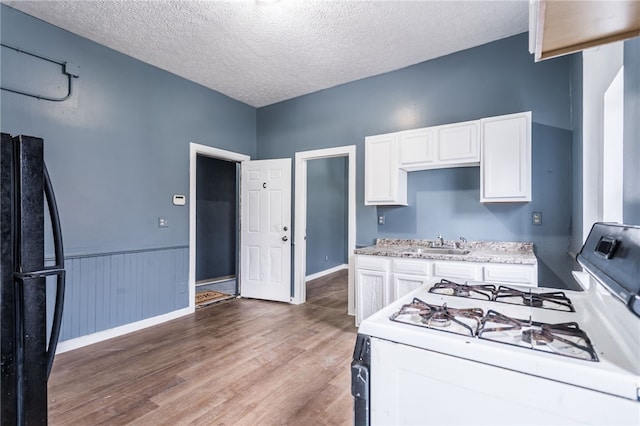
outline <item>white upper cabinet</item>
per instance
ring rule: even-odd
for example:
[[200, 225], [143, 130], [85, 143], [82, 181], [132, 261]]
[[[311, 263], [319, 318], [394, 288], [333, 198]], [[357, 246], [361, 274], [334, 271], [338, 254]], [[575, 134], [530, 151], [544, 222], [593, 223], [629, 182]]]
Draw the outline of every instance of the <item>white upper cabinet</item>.
[[418, 129], [399, 132], [399, 167], [408, 171], [414, 171], [449, 167], [472, 166], [477, 166], [480, 160], [479, 155], [479, 121], [466, 122]]
[[439, 150], [438, 157], [439, 161], [452, 166], [457, 164], [464, 165], [476, 165], [480, 162], [479, 151], [479, 140], [478, 121], [471, 121], [437, 127], [438, 133], [438, 146]]
[[407, 205], [407, 171], [415, 171], [442, 168], [481, 166], [481, 202], [531, 202], [531, 111], [477, 120], [365, 137], [365, 205]]
[[407, 205], [407, 180], [406, 171], [400, 169], [398, 159], [398, 133], [380, 135], [366, 137], [365, 142], [365, 205]]
[[434, 164], [438, 160], [437, 147], [437, 131], [433, 128], [424, 128], [399, 132], [399, 147], [400, 167], [406, 170], [415, 170], [422, 169], [426, 166]]
[[531, 112], [520, 113], [488, 118], [481, 120], [481, 185], [480, 192], [481, 202], [531, 202]]

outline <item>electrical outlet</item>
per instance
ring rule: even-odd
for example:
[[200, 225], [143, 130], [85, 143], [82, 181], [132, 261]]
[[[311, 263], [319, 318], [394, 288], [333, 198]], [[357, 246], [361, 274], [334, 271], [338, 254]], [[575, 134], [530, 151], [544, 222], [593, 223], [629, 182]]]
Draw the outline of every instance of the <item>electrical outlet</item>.
[[542, 224], [542, 212], [533, 212], [532, 217], [532, 224], [538, 226]]
[[160, 228], [164, 228], [169, 227], [169, 224], [167, 219], [165, 218], [158, 217], [158, 225]]
[[380, 225], [384, 225], [385, 223], [385, 216], [383, 215], [379, 215], [378, 218], [378, 224]]

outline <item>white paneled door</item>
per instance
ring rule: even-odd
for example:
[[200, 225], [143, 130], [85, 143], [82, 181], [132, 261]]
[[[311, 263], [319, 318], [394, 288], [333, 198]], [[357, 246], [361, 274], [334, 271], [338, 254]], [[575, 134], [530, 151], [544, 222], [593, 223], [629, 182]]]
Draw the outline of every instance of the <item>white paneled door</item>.
[[241, 260], [240, 293], [242, 297], [290, 302], [291, 290], [290, 282], [291, 254], [291, 159], [269, 160], [248, 161], [242, 163], [241, 202]]

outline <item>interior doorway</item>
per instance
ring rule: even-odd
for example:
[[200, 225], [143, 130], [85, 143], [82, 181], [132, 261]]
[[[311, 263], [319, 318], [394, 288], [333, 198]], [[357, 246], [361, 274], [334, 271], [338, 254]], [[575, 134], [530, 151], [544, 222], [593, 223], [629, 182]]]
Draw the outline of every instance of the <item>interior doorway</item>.
[[[189, 259], [189, 308], [196, 309], [196, 289], [206, 291], [221, 293], [229, 292], [238, 293], [238, 234], [239, 212], [238, 195], [239, 181], [238, 168], [240, 162], [250, 160], [249, 156], [194, 143], [190, 143]], [[215, 294], [208, 293], [205, 297], [212, 297], [204, 302], [218, 300]], [[201, 179], [200, 186], [198, 180], [199, 176]], [[201, 220], [198, 228], [199, 215]], [[216, 182], [206, 182], [212, 179]], [[221, 250], [228, 250], [224, 254]], [[225, 258], [216, 260], [220, 256]]]
[[356, 235], [356, 200], [355, 190], [356, 186], [355, 159], [356, 145], [346, 146], [295, 153], [295, 201], [294, 240], [295, 244], [294, 257], [294, 278], [292, 303], [298, 304], [306, 302], [306, 264], [307, 212], [307, 201], [308, 161], [318, 159], [337, 157], [346, 157], [348, 165], [347, 225], [347, 229], [348, 283], [348, 313], [354, 315], [355, 311], [354, 274], [354, 255]]
[[198, 154], [196, 163], [196, 305], [201, 306], [238, 295], [238, 285], [236, 277], [238, 268], [238, 254], [239, 163]]
[[306, 260], [306, 280], [309, 281], [344, 268], [348, 263], [347, 245], [348, 225], [347, 209], [348, 205], [348, 157], [332, 157], [311, 160], [307, 161], [307, 195]]

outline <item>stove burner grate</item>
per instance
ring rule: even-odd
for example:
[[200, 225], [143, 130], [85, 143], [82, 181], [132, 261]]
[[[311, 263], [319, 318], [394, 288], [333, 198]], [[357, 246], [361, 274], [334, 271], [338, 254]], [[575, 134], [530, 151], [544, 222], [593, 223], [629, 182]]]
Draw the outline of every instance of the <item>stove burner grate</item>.
[[553, 353], [573, 358], [594, 361], [598, 361], [596, 353], [586, 333], [574, 322], [555, 324], [550, 324], [511, 318], [490, 309], [482, 319], [477, 335], [481, 339], [490, 340], [496, 342], [526, 347], [535, 350]]
[[570, 299], [561, 291], [553, 292], [537, 293], [523, 291], [504, 286], [499, 286], [496, 290], [496, 286], [491, 284], [482, 284], [474, 285], [457, 283], [443, 278], [439, 283], [434, 284], [428, 291], [431, 293], [493, 301], [504, 303], [520, 305], [546, 309], [558, 310], [568, 312], [576, 312]]
[[451, 332], [457, 334], [475, 336], [481, 319], [484, 315], [483, 310], [478, 308], [470, 308], [466, 309], [450, 308], [446, 304], [440, 305], [431, 305], [415, 297], [411, 303], [404, 305], [389, 318], [393, 321]]
[[472, 337], [504, 344], [508, 344], [543, 352], [552, 353], [581, 360], [598, 361], [598, 357], [586, 333], [574, 322], [551, 324], [518, 319], [510, 317], [490, 309], [485, 315], [483, 310], [479, 308], [467, 308], [463, 309], [451, 308], [446, 305], [435, 305], [429, 304], [415, 297], [412, 302], [404, 305], [390, 317], [391, 321]]
[[428, 292], [439, 294], [451, 295], [459, 297], [464, 297], [491, 300], [493, 299], [493, 295], [496, 290], [495, 285], [485, 284], [474, 285], [464, 284], [460, 284], [443, 278], [439, 283], [434, 284]]
[[525, 292], [505, 286], [500, 286], [494, 294], [494, 301], [515, 304], [520, 304], [527, 306], [558, 310], [572, 312], [576, 312], [570, 299], [562, 291], [539, 293]]

